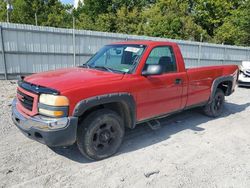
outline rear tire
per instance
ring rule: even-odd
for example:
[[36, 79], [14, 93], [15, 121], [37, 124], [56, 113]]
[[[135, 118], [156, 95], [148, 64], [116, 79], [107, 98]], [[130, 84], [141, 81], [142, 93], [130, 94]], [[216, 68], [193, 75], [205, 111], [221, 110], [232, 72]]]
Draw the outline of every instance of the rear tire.
[[223, 91], [219, 88], [218, 87], [213, 98], [211, 102], [207, 104], [204, 108], [204, 113], [208, 116], [213, 117], [217, 117], [221, 115], [223, 111], [223, 108], [225, 99], [225, 95]]
[[120, 146], [122, 142], [124, 135], [124, 125], [122, 120], [120, 116], [116, 112], [106, 109], [101, 109], [93, 112], [84, 119], [79, 126], [77, 134], [77, 145], [81, 153], [86, 157], [93, 160], [99, 160], [107, 158], [116, 153]]

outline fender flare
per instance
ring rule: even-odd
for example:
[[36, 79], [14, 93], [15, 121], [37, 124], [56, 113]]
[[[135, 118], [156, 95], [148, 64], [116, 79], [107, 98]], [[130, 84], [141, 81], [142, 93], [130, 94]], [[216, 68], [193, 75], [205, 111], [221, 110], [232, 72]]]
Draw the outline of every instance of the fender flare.
[[223, 82], [228, 81], [232, 83], [231, 86], [230, 84], [227, 90], [226, 89], [225, 95], [228, 96], [233, 92], [232, 90], [232, 86], [233, 82], [234, 78], [233, 76], [221, 76], [223, 77], [219, 77], [214, 80], [211, 88], [211, 92], [210, 96], [209, 103], [213, 101], [212, 100], [215, 94], [216, 90], [220, 83], [221, 84]]
[[96, 106], [103, 105], [110, 103], [118, 103], [122, 104], [124, 108], [126, 109], [122, 112], [125, 113], [125, 126], [129, 127], [130, 128], [134, 128], [136, 124], [136, 104], [134, 98], [130, 93], [123, 92], [121, 93], [113, 93], [102, 95], [100, 95], [92, 97], [79, 101], [76, 105], [73, 111], [73, 116], [78, 117], [82, 116], [86, 111]]

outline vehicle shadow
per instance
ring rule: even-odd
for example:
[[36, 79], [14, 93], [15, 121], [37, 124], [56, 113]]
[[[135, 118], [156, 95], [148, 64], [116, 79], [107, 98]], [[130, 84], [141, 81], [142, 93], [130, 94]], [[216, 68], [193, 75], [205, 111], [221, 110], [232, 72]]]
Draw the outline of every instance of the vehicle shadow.
[[[120, 154], [134, 151], [160, 142], [169, 138], [173, 135], [183, 130], [189, 129], [194, 131], [194, 134], [197, 134], [199, 132], [205, 131], [205, 129], [198, 126], [214, 119], [206, 116], [202, 114], [200, 108], [195, 108], [195, 109], [183, 111], [183, 112], [160, 119], [161, 124], [161, 128], [157, 130], [152, 130], [145, 124], [147, 123], [138, 124], [136, 128], [132, 130], [128, 129], [126, 131], [124, 141], [119, 151], [116, 155], [120, 155]], [[60, 148], [50, 148], [58, 154], [68, 158], [69, 159], [81, 163], [88, 163], [92, 162], [82, 156], [77, 148], [76, 144], [68, 147]], [[226, 102], [223, 114], [218, 118], [223, 118], [243, 111], [250, 106], [250, 103], [242, 104], [235, 104]]]

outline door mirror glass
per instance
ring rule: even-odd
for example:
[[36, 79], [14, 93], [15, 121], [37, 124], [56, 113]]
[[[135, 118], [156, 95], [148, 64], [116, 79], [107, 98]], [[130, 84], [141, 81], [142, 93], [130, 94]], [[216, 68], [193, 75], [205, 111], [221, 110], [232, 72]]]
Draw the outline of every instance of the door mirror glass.
[[147, 65], [146, 71], [145, 69], [142, 73], [143, 76], [157, 75], [161, 75], [163, 72], [163, 66], [159, 64], [151, 64]]

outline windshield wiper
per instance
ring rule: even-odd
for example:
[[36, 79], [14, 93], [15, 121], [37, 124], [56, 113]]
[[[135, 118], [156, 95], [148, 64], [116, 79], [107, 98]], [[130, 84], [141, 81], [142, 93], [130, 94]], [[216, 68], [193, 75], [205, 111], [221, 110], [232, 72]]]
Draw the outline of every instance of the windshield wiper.
[[87, 64], [83, 64], [78, 67], [84, 67], [89, 68], [91, 67]]
[[93, 67], [89, 67], [92, 68], [101, 68], [107, 70], [111, 72], [118, 72], [123, 74], [127, 73], [126, 72], [119, 70], [108, 67], [102, 66], [95, 66]]
[[83, 64], [80, 66], [78, 67], [84, 67], [92, 69], [96, 69], [94, 68], [106, 70], [110, 72], [115, 72], [126, 73], [123, 71], [118, 70], [103, 66], [91, 66], [87, 64]]
[[99, 69], [97, 68], [102, 69], [109, 71], [109, 72], [113, 72], [114, 71], [110, 68], [103, 66], [94, 66], [90, 68], [96, 68]]

